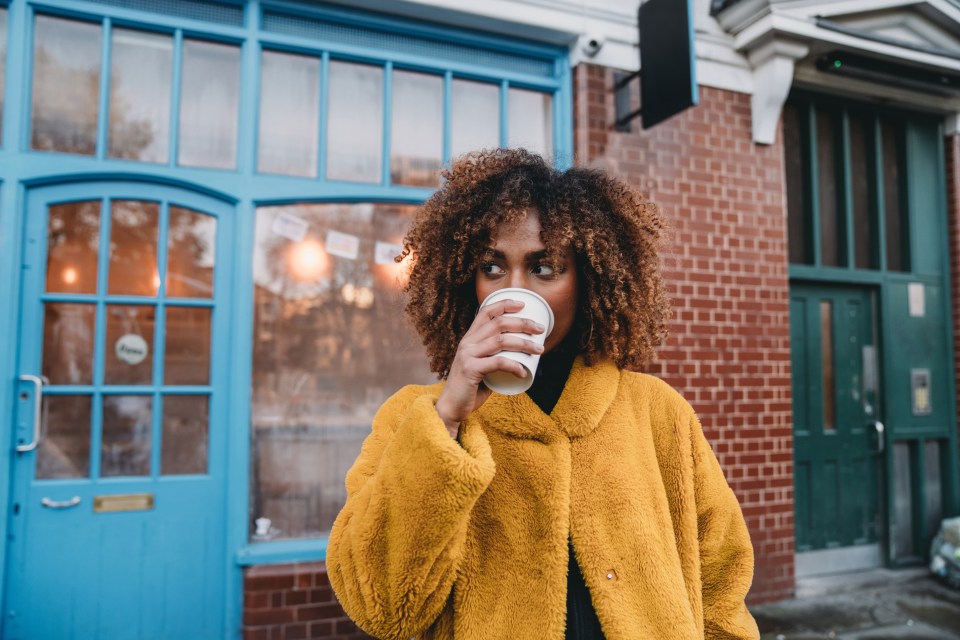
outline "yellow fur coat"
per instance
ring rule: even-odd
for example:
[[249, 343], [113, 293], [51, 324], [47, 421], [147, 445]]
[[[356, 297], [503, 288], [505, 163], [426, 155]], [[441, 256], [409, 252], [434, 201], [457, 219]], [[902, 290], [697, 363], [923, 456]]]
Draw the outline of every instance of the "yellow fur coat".
[[650, 376], [622, 371], [609, 362], [586, 368], [579, 357], [552, 415], [544, 415], [527, 395], [505, 396], [494, 394], [461, 426], [460, 445], [450, 437], [434, 408], [441, 386], [407, 386], [387, 401], [375, 417], [372, 430], [346, 480], [348, 498], [332, 529], [326, 558], [330, 580], [343, 607], [362, 629], [380, 638], [563, 640], [565, 627], [569, 536], [607, 640], [640, 639], [759, 638], [758, 630], [743, 601], [752, 580], [753, 556], [748, 534], [738, 505], [688, 403], [668, 385]]

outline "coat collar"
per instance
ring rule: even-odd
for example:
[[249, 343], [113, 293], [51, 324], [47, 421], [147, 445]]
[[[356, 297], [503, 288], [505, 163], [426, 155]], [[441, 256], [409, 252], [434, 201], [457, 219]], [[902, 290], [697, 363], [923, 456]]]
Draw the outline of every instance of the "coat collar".
[[593, 431], [607, 411], [618, 390], [620, 371], [612, 361], [603, 361], [588, 367], [584, 363], [582, 356], [577, 356], [560, 398], [549, 416], [543, 413], [526, 393], [510, 396], [493, 393], [480, 409], [479, 416], [486, 426], [492, 427], [509, 436], [548, 442], [562, 438], [566, 439], [582, 437]]

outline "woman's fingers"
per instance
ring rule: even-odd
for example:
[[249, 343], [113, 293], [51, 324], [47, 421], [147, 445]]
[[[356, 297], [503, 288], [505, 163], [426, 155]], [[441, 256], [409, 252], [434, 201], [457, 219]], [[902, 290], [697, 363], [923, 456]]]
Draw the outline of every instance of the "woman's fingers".
[[502, 333], [525, 333], [531, 335], [536, 335], [544, 332], [546, 328], [531, 319], [505, 314], [520, 311], [523, 307], [523, 302], [509, 300], [496, 303], [482, 308], [463, 338], [468, 341], [481, 341], [490, 336]]
[[482, 358], [496, 355], [503, 351], [519, 352], [534, 355], [543, 354], [544, 347], [535, 341], [513, 333], [499, 333], [482, 340], [465, 346], [466, 355]]

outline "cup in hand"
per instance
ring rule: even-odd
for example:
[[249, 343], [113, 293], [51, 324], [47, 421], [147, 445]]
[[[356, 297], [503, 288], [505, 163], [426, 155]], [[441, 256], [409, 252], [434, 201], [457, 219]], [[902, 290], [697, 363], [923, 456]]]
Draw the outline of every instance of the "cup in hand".
[[[542, 325], [546, 330], [540, 334], [510, 333], [506, 335], [514, 335], [542, 345], [554, 327], [554, 318], [552, 310], [544, 298], [532, 291], [521, 288], [505, 288], [493, 292], [481, 303], [480, 308], [493, 303], [505, 300], [514, 300], [524, 303], [524, 307], [519, 311], [503, 315], [529, 319]], [[490, 390], [506, 395], [517, 395], [529, 389], [533, 382], [540, 356], [517, 351], [501, 351], [498, 355], [517, 361], [526, 369], [526, 376], [521, 378], [507, 371], [496, 371], [485, 376], [483, 382]]]

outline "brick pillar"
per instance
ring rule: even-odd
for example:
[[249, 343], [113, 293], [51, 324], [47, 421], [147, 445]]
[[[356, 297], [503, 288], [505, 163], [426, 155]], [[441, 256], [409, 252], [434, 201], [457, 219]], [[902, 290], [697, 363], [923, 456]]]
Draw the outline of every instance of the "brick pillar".
[[249, 567], [244, 574], [243, 640], [286, 640], [319, 639], [358, 640], [371, 638], [356, 627], [336, 601], [326, 573], [325, 562], [290, 564]]
[[676, 387], [693, 404], [731, 485], [740, 500], [756, 553], [756, 573], [749, 601], [756, 603], [790, 597], [794, 588], [793, 467], [789, 324], [789, 295], [786, 205], [782, 139], [769, 146], [752, 143], [750, 96], [701, 86], [699, 105], [645, 132], [635, 120], [631, 134], [614, 131], [613, 70], [581, 63], [574, 73], [575, 143], [577, 165], [601, 167], [618, 174], [661, 206], [673, 228], [671, 248], [665, 255], [665, 270], [674, 310], [670, 339], [659, 351], [659, 360], [647, 369]]

